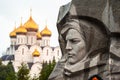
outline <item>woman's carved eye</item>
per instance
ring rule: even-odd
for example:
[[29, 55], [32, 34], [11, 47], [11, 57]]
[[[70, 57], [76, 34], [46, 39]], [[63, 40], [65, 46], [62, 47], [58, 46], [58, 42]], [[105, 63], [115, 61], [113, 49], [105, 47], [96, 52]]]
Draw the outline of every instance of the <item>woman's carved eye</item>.
[[120, 47], [119, 43], [118, 45], [117, 43], [115, 46], [115, 48], [119, 49]]
[[71, 39], [72, 44], [73, 43], [77, 43], [81, 41], [78, 39]]

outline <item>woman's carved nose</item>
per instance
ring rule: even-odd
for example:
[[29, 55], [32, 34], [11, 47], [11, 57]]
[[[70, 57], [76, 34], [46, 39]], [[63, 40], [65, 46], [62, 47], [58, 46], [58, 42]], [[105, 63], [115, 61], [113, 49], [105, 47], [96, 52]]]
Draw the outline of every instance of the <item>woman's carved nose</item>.
[[71, 50], [72, 49], [70, 41], [67, 41], [66, 48], [66, 50]]

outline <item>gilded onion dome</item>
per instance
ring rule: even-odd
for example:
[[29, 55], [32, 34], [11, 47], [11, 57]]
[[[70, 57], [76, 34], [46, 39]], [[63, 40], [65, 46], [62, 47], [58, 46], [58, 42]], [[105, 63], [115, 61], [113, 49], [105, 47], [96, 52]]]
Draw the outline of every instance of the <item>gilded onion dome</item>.
[[16, 32], [17, 34], [22, 33], [24, 34], [28, 32], [27, 31], [26, 29], [22, 24], [21, 22], [21, 24], [16, 30]]
[[34, 20], [33, 21], [32, 16], [30, 16], [29, 20], [24, 24], [25, 28], [29, 31], [37, 31], [38, 30], [38, 26]]
[[40, 56], [40, 53], [36, 48], [35, 51], [31, 54], [36, 57], [36, 56]]
[[52, 33], [47, 27], [47, 26], [41, 31], [41, 35], [44, 36], [51, 36], [52, 34]]
[[41, 39], [42, 37], [40, 33], [40, 31], [39, 31], [35, 34], [37, 35], [37, 39]]
[[12, 37], [16, 37], [16, 26], [12, 32], [11, 31], [9, 35], [12, 39]]

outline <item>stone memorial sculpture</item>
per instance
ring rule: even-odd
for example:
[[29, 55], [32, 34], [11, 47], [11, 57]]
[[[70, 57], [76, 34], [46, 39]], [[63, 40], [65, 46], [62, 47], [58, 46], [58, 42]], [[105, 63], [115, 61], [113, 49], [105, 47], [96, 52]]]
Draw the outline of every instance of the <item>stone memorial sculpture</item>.
[[53, 71], [49, 77], [49, 80], [94, 80], [91, 78], [95, 78], [92, 76], [97, 76], [101, 78], [103, 80], [120, 80], [120, 62], [119, 64], [120, 58], [120, 52], [119, 48], [120, 44], [120, 28], [119, 24], [120, 18], [120, 7], [119, 5], [120, 1], [118, 0], [90, 0], [92, 1], [86, 0], [74, 0], [69, 3], [60, 7], [60, 9], [57, 24], [58, 31], [59, 35], [59, 39], [61, 50], [63, 55], [61, 59], [56, 65]]

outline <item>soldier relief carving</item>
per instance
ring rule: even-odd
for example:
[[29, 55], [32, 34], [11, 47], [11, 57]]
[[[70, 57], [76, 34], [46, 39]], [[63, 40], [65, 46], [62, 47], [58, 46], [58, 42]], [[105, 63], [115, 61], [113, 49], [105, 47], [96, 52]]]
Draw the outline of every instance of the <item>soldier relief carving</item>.
[[[105, 14], [103, 14], [104, 12], [104, 8], [101, 9], [101, 12], [103, 9], [103, 13], [102, 14], [97, 16], [97, 14], [95, 17], [88, 12], [88, 14], [82, 15], [79, 10], [80, 6], [78, 5], [79, 1], [80, 0], [75, 0], [70, 3], [61, 7], [60, 10], [58, 18], [57, 26], [59, 34], [59, 39], [60, 45], [63, 55], [61, 59], [56, 65], [53, 71], [49, 77], [49, 80], [95, 80], [120, 80], [119, 74], [120, 69], [120, 65], [119, 61], [120, 61], [119, 47], [120, 45], [116, 43], [120, 43], [119, 35], [120, 35], [118, 32], [112, 31], [111, 30], [109, 26], [106, 25], [109, 23], [103, 22], [106, 20], [102, 18]], [[108, 4], [107, 0], [106, 2], [106, 6]], [[84, 4], [83, 2], [82, 6], [83, 8], [83, 4]], [[100, 0], [96, 0], [98, 1]]]

